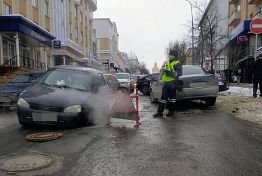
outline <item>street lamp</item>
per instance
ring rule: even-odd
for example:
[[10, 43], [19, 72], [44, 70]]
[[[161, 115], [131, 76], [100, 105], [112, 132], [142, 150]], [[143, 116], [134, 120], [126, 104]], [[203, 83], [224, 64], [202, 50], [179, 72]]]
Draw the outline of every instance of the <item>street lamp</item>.
[[191, 8], [192, 23], [192, 61], [194, 65], [194, 26], [193, 19], [194, 21], [193, 14], [193, 6], [191, 2], [192, 1], [186, 0], [184, 1], [186, 1], [190, 4]]

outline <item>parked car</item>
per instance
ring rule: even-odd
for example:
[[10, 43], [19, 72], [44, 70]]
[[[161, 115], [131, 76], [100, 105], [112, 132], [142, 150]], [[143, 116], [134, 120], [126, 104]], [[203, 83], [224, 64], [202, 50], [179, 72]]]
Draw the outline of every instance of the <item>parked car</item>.
[[113, 75], [109, 74], [104, 74], [104, 76], [109, 87], [113, 92], [116, 92], [118, 89], [119, 91], [120, 83]]
[[[202, 68], [198, 66], [188, 65], [183, 65], [183, 73], [180, 79], [181, 90], [177, 92], [177, 101], [186, 100], [192, 100], [196, 99], [205, 101], [207, 105], [215, 105], [215, 104], [219, 89], [218, 81], [215, 75], [211, 74], [207, 72]], [[158, 80], [156, 80], [151, 84], [150, 91], [150, 98], [151, 102], [155, 102], [159, 100], [161, 96], [161, 92], [163, 85], [163, 83]]]
[[120, 89], [130, 89], [132, 92], [134, 89], [134, 87], [132, 83], [131, 82], [131, 77], [129, 73], [117, 73], [114, 75], [116, 79], [120, 82]]
[[67, 66], [58, 66], [50, 69], [44, 74], [37, 84], [35, 84], [29, 87], [20, 94], [17, 105], [17, 113], [19, 121], [21, 125], [39, 124], [50, 125], [55, 125], [65, 127], [70, 127], [82, 124], [88, 124], [91, 120], [90, 115], [93, 111], [92, 103], [98, 104], [100, 102], [94, 102], [100, 89], [107, 88], [107, 85], [103, 73], [95, 69], [85, 67]]
[[42, 76], [44, 72], [30, 72], [32, 73], [28, 73], [16, 76], [16, 77], [6, 84], [1, 86], [0, 87], [0, 107], [10, 108], [12, 107], [16, 107], [19, 93], [24, 89], [30, 85]]
[[137, 84], [138, 90], [144, 94], [145, 95], [150, 95], [150, 84], [152, 81], [157, 79], [159, 75], [159, 73], [152, 73], [154, 74], [150, 74], [145, 76], [138, 79], [137, 80]]

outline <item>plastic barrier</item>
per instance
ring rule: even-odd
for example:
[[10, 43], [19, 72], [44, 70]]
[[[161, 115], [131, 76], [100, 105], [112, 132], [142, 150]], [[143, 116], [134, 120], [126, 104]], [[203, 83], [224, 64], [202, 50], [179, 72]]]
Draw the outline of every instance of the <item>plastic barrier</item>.
[[[131, 120], [135, 120], [136, 122], [135, 127], [139, 127], [139, 125], [141, 125], [139, 114], [139, 108], [138, 102], [139, 98], [137, 86], [135, 84], [135, 95], [131, 95], [131, 89], [129, 88], [126, 93], [119, 92], [115, 94], [115, 99], [114, 104], [111, 109], [112, 113], [113, 113], [115, 118], [126, 119]], [[134, 107], [133, 99], [136, 99], [136, 104]]]

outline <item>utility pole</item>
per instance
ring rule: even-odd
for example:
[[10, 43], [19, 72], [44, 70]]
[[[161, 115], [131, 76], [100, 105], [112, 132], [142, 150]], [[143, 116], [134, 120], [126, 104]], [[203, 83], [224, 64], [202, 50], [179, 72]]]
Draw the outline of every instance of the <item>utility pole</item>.
[[192, 1], [186, 0], [190, 5], [191, 6], [191, 10], [192, 24], [192, 58], [193, 66], [195, 61], [194, 50], [194, 25], [193, 10], [193, 6], [191, 2]]

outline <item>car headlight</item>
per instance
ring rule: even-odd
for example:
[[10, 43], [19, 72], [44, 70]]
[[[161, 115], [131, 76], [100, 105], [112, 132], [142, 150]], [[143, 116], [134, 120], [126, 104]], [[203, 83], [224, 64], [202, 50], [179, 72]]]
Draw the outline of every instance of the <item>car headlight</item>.
[[25, 101], [27, 100], [22, 99], [24, 98], [19, 98], [17, 104], [19, 107], [29, 108], [31, 106]]
[[77, 113], [81, 112], [81, 106], [79, 105], [73, 105], [75, 106], [71, 106], [64, 109], [64, 112]]

